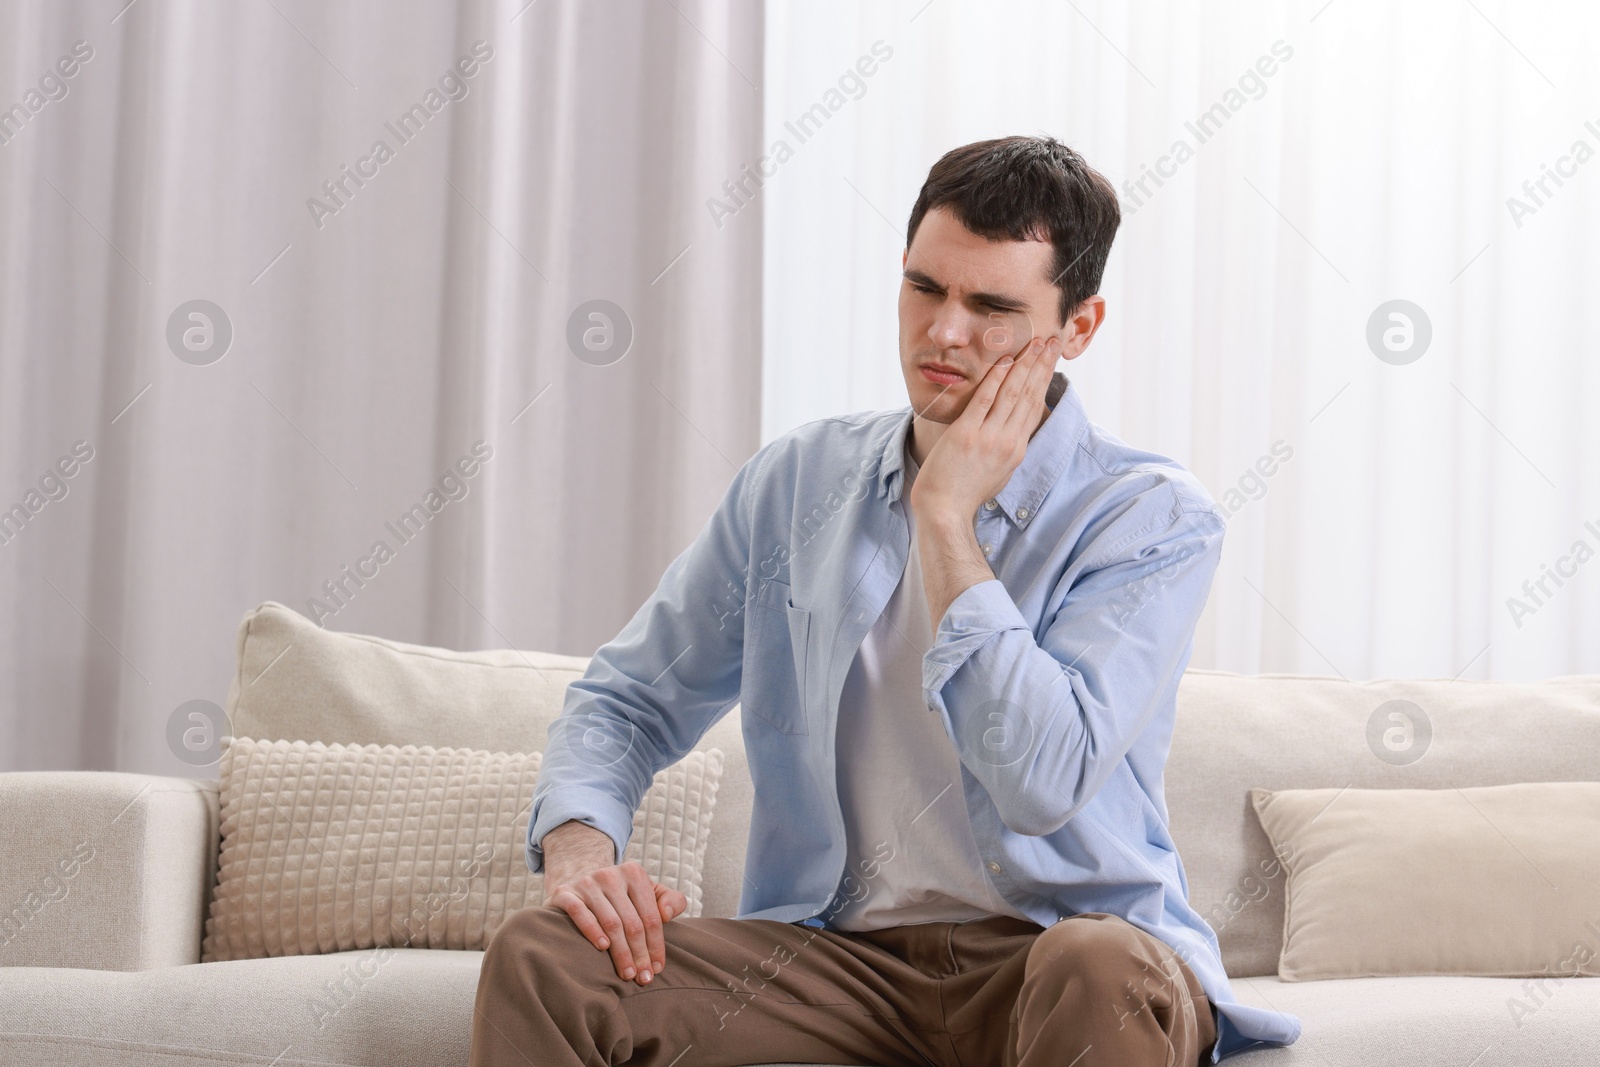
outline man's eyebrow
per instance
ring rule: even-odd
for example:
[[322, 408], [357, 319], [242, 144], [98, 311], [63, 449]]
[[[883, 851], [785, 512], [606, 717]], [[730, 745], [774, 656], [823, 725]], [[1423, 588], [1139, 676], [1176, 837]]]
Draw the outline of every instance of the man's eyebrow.
[[[970, 299], [976, 302], [1009, 310], [1027, 310], [1030, 306], [1027, 302], [1005, 294], [985, 292], [976, 292], [968, 295]], [[903, 271], [903, 277], [914, 284], [928, 288], [943, 291], [944, 287], [923, 271], [915, 268], [910, 268]]]

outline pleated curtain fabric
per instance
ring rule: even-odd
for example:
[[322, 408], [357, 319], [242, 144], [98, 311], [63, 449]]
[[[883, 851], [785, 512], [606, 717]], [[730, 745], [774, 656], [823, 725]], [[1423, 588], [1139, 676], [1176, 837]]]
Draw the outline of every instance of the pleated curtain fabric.
[[0, 142], [0, 509], [24, 508], [0, 545], [0, 769], [111, 769], [216, 778], [217, 764], [196, 765], [180, 745], [189, 701], [224, 702], [238, 617], [263, 600], [283, 601], [328, 627], [459, 649], [511, 647], [586, 655], [616, 634], [697, 531], [758, 441], [761, 326], [759, 213], [717, 220], [705, 203], [759, 149], [763, 7], [726, 0], [607, 6], [570, 0], [372, 0], [200, 5], [139, 0], [131, 4], [9, 4], [0, 9], [0, 107], [21, 106]]

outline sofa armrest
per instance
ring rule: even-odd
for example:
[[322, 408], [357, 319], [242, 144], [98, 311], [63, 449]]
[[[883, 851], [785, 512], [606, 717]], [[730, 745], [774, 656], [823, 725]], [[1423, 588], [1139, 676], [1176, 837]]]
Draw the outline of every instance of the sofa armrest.
[[215, 871], [219, 834], [217, 782], [110, 772], [15, 772], [0, 774], [0, 806], [5, 828], [0, 838], [0, 966], [38, 966], [134, 971], [199, 962], [206, 907]]

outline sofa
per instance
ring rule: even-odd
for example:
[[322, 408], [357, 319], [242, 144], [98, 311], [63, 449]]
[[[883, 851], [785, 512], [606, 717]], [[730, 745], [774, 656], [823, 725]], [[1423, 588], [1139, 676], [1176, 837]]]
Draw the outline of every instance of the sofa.
[[[377, 964], [369, 951], [199, 962], [219, 851], [218, 783], [215, 778], [67, 771], [0, 774], [0, 917], [0, 1063], [71, 1065], [436, 1065], [466, 1062], [481, 951], [398, 948]], [[1247, 799], [1251, 789], [1444, 787], [1522, 782], [1591, 781], [1600, 776], [1600, 676], [1522, 684], [1435, 680], [1348, 681], [1338, 678], [1188, 671], [1182, 681], [1165, 783], [1172, 832], [1187, 872], [1190, 900], [1216, 931], [1238, 1000], [1298, 1016], [1305, 1029], [1293, 1046], [1252, 1049], [1229, 1058], [1241, 1067], [1580, 1065], [1600, 1063], [1600, 981], [1568, 980], [1530, 1014], [1507, 1011], [1511, 1000], [1528, 996], [1526, 979], [1436, 976], [1283, 981], [1276, 975], [1284, 923], [1284, 871]], [[514, 679], [518, 700], [482, 700], [478, 713], [463, 713], [458, 691], [400, 697], [382, 690], [366, 711], [330, 725], [317, 700], [297, 699], [267, 722], [247, 697], [276, 683], [295, 684], [294, 666], [243, 667], [265, 617], [258, 608], [240, 627], [240, 669], [226, 711], [234, 734], [365, 744], [460, 746], [510, 752], [540, 750], [569, 683], [583, 674], [586, 658], [503, 650], [461, 653], [369, 638], [387, 655], [424, 656], [449, 668]], [[703, 915], [736, 915], [752, 795], [737, 704], [699, 743], [723, 751], [723, 770], [703, 870]], [[1405, 708], [1418, 727], [1399, 756], [1374, 742], [1377, 712]]]

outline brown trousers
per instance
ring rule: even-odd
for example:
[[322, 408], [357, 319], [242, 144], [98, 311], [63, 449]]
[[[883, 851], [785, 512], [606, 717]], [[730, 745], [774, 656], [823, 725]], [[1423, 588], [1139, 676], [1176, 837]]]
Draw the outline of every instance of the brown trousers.
[[770, 920], [678, 918], [665, 925], [666, 968], [645, 986], [617, 977], [609, 954], [593, 948], [561, 910], [541, 905], [516, 912], [495, 932], [485, 954], [476, 995], [470, 1058], [471, 1067], [583, 1067], [618, 1065], [716, 1067], [793, 1062], [882, 1067], [1096, 1067], [1191, 1067], [1208, 1062], [1216, 1034], [1214, 1011], [1194, 974], [1163, 941], [1105, 912], [1076, 914], [1048, 928], [1009, 917], [917, 924], [864, 933], [841, 933]]

